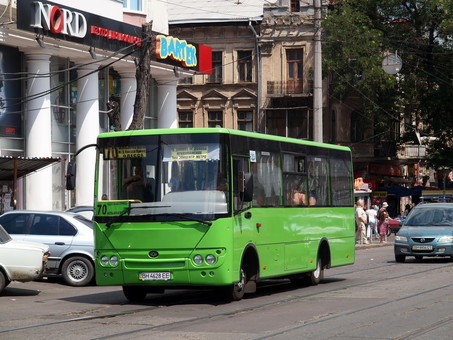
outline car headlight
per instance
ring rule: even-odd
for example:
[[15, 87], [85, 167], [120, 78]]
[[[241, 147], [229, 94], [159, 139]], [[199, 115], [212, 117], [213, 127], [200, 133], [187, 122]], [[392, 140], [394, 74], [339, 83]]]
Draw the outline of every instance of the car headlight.
[[201, 265], [203, 262], [203, 257], [200, 255], [195, 255], [193, 258], [194, 263], [198, 265]]
[[441, 243], [449, 243], [453, 242], [453, 236], [442, 236], [444, 237], [440, 237], [438, 242]]
[[102, 256], [100, 260], [101, 264], [105, 266], [108, 265], [109, 261], [108, 257], [104, 255], [105, 256]]
[[403, 236], [396, 235], [395, 237], [395, 241], [407, 242], [407, 237]]
[[216, 263], [216, 257], [214, 255], [210, 254], [206, 256], [206, 264], [207, 262], [210, 266], [211, 265], [215, 263]]
[[119, 262], [118, 259], [118, 257], [114, 255], [110, 257], [110, 264], [113, 266], [117, 266]]

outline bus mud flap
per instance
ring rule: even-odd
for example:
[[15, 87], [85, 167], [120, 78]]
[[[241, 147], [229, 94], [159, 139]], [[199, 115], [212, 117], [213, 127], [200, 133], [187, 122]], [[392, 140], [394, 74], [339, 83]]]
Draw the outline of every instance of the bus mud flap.
[[254, 275], [246, 284], [244, 290], [245, 293], [255, 293], [256, 291], [256, 278]]

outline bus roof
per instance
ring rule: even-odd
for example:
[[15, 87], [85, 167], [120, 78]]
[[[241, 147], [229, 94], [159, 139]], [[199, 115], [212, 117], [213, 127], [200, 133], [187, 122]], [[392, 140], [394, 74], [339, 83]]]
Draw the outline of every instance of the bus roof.
[[315, 146], [341, 150], [350, 151], [350, 148], [346, 146], [316, 142], [308, 140], [284, 137], [273, 135], [224, 128], [174, 128], [170, 129], [152, 129], [134, 130], [118, 131], [99, 134], [98, 138], [125, 137], [132, 136], [155, 135], [185, 134], [208, 133], [212, 133], [227, 134], [255, 138], [292, 143]]

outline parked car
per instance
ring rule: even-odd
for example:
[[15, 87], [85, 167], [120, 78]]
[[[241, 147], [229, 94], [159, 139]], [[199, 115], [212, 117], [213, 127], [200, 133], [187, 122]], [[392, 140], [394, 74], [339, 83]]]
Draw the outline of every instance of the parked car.
[[388, 220], [389, 230], [389, 234], [393, 233], [396, 235], [399, 230], [400, 230], [403, 220], [404, 219], [399, 218], [393, 219], [394, 218], [389, 218]]
[[79, 214], [85, 217], [90, 220], [93, 220], [94, 210], [93, 206], [76, 206], [65, 211], [70, 212], [71, 212]]
[[44, 272], [48, 256], [49, 247], [44, 244], [13, 240], [4, 228], [0, 224], [0, 294], [11, 281], [16, 281], [25, 282], [34, 280], [41, 276]]
[[0, 222], [13, 239], [25, 241], [29, 241], [47, 244], [49, 247], [51, 255], [48, 260], [46, 276], [61, 275], [66, 283], [73, 286], [82, 286], [87, 285], [93, 280], [94, 274], [94, 237], [91, 221], [77, 214], [68, 212], [51, 212], [20, 210], [7, 212], [0, 216]]
[[420, 204], [414, 207], [409, 215], [403, 223], [395, 238], [394, 249], [395, 258], [396, 262], [404, 262], [407, 256], [413, 256], [420, 261], [425, 256], [450, 256], [453, 260], [453, 203], [427, 203], [425, 204]]

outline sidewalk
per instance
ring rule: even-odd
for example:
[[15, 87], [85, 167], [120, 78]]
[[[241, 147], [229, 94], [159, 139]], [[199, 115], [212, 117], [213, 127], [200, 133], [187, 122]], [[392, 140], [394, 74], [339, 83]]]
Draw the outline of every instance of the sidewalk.
[[369, 244], [364, 244], [356, 243], [356, 249], [364, 249], [378, 247], [393, 246], [394, 242], [395, 236], [396, 235], [392, 234], [391, 235], [387, 237], [387, 240], [385, 244], [383, 244], [379, 243], [379, 240], [377, 240], [373, 239]]

